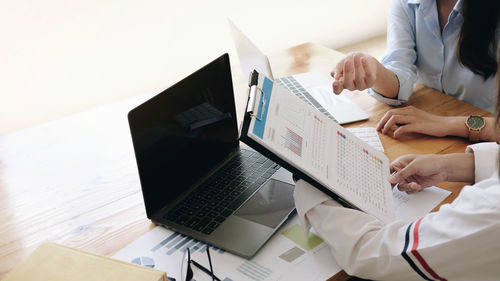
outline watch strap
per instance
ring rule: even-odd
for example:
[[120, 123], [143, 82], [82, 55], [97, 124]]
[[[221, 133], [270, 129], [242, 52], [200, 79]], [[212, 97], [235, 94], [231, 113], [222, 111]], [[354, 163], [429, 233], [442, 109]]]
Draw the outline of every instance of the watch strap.
[[480, 137], [480, 130], [474, 130], [470, 128], [469, 129], [469, 140], [470, 142], [474, 142], [474, 143], [479, 141]]

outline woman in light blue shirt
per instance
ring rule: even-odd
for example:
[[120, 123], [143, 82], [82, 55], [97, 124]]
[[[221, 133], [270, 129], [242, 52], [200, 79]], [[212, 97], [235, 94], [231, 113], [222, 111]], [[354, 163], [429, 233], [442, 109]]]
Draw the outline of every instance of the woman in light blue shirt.
[[[388, 19], [387, 43], [388, 47], [386, 55], [380, 63], [373, 57], [360, 53], [349, 54], [337, 64], [333, 73], [334, 78], [333, 89], [336, 94], [340, 94], [343, 89], [354, 90], [362, 90], [368, 88], [371, 95], [381, 101], [396, 106], [404, 104], [410, 96], [415, 82], [419, 83], [489, 111], [493, 113], [495, 105], [495, 76], [497, 71], [496, 50], [500, 36], [500, 27], [499, 23], [500, 7], [500, 0], [393, 0]], [[464, 124], [467, 117], [446, 117], [430, 114], [412, 107], [389, 110], [376, 127], [384, 133], [388, 133], [393, 125], [401, 126], [394, 132], [394, 137], [398, 137], [405, 133], [414, 132], [437, 136], [454, 135], [467, 137], [470, 131]], [[493, 118], [485, 118], [486, 124], [479, 137], [483, 140], [495, 140]]]

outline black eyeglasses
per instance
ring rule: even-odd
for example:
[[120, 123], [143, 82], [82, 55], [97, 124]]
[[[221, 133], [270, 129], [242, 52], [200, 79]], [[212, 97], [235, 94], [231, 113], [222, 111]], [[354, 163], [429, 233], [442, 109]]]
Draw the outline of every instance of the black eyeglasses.
[[206, 251], [210, 268], [210, 270], [209, 270], [197, 262], [191, 259], [190, 254], [190, 250], [186, 247], [184, 252], [183, 257], [181, 268], [181, 272], [182, 276], [181, 277], [181, 281], [189, 281], [193, 280], [193, 271], [191, 267], [191, 263], [201, 270], [207, 274], [211, 276], [213, 281], [222, 281], [214, 275], [213, 270], [210, 253], [209, 251], [209, 247], [207, 244], [206, 249]]

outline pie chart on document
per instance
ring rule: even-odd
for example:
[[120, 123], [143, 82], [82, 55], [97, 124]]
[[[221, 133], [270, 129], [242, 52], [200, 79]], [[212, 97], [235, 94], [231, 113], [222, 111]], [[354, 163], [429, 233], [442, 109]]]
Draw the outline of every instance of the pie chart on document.
[[137, 257], [131, 261], [132, 263], [148, 267], [150, 268], [154, 268], [155, 264], [154, 260], [152, 258], [146, 257]]

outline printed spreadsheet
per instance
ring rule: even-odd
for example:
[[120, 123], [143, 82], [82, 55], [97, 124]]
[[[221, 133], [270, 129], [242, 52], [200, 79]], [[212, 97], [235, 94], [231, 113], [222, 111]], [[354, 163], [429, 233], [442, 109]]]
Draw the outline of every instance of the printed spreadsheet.
[[[387, 180], [389, 176], [389, 160], [380, 149], [361, 140], [348, 130], [338, 124], [279, 85], [273, 85], [273, 81], [266, 78], [259, 77], [259, 86], [262, 90], [262, 94], [256, 101], [253, 110], [259, 118], [252, 118], [248, 131], [248, 136], [264, 147], [278, 156], [288, 163], [313, 179], [352, 205], [386, 222], [394, 220], [394, 211], [392, 201], [391, 186]], [[368, 133], [365, 129], [361, 133]]]

